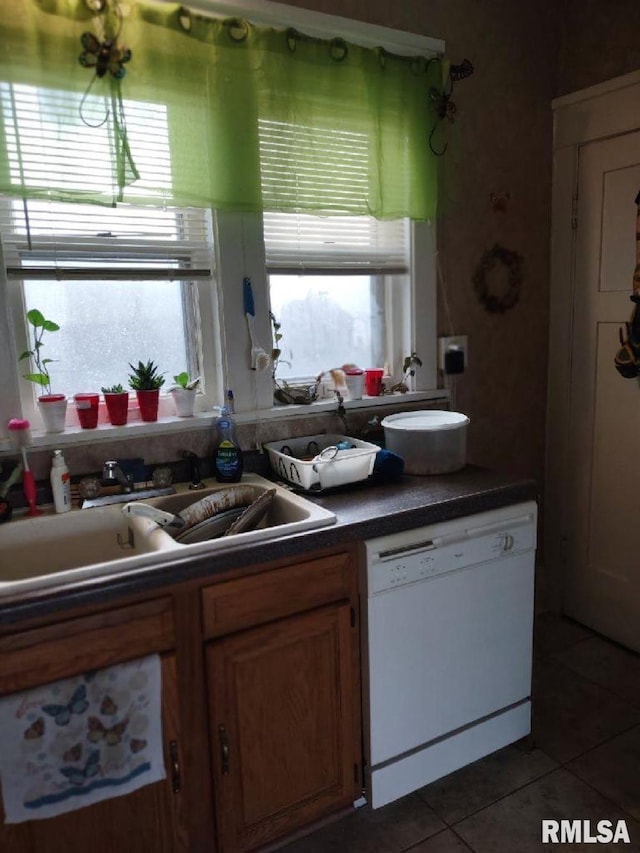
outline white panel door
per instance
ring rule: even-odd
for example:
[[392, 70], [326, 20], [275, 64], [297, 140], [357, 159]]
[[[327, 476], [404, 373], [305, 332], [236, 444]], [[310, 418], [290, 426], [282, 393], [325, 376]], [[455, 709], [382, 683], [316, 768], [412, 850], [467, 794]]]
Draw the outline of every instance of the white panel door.
[[640, 187], [640, 131], [588, 144], [580, 149], [578, 181], [577, 233], [574, 272], [574, 308], [571, 359], [570, 435], [568, 452], [567, 565], [563, 602], [566, 613], [619, 642], [640, 651], [640, 418], [640, 385], [637, 379], [623, 379], [614, 368], [614, 357], [619, 346], [618, 330], [630, 317], [632, 306], [630, 299], [635, 261], [636, 196]]

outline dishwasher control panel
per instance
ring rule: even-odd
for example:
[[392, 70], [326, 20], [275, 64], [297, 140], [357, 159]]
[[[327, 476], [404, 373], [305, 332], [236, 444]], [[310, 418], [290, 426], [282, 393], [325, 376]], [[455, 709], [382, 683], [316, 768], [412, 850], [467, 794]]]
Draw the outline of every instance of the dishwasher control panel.
[[536, 515], [534, 511], [503, 519], [488, 517], [491, 513], [481, 514], [450, 522], [366, 541], [369, 595], [378, 593], [405, 585], [432, 578], [478, 564], [503, 558], [534, 549], [536, 544]]

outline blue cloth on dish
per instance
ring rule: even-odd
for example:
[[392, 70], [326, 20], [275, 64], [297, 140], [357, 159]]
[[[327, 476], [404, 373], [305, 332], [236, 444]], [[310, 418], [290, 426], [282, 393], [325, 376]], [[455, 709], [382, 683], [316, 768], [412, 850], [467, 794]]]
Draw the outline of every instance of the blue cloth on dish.
[[402, 475], [404, 468], [404, 458], [386, 449], [381, 449], [376, 455], [372, 474], [379, 476], [393, 477]]

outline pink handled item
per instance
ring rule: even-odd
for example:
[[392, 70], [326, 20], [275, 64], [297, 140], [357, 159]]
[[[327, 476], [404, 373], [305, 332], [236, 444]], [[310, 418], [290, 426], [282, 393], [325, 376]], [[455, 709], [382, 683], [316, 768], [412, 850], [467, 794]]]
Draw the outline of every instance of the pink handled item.
[[31, 443], [30, 424], [29, 420], [13, 418], [8, 421], [8, 428], [17, 450], [21, 450], [23, 463], [23, 491], [29, 507], [27, 515], [32, 516], [42, 515], [42, 511], [37, 508], [36, 503], [37, 493], [35, 479], [32, 472], [29, 467], [26, 449]]

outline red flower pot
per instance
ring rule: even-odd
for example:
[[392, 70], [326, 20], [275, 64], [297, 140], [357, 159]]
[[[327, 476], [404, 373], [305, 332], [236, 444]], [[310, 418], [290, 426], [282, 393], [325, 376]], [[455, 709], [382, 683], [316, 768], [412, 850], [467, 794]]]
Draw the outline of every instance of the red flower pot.
[[74, 395], [78, 417], [80, 425], [83, 429], [93, 429], [97, 427], [99, 410], [99, 393], [79, 393]]
[[108, 392], [104, 394], [105, 402], [110, 423], [115, 426], [127, 424], [128, 416], [128, 408], [129, 396], [128, 392], [114, 393]]
[[157, 421], [159, 400], [159, 388], [152, 390], [137, 390], [136, 393], [142, 420], [148, 422]]

